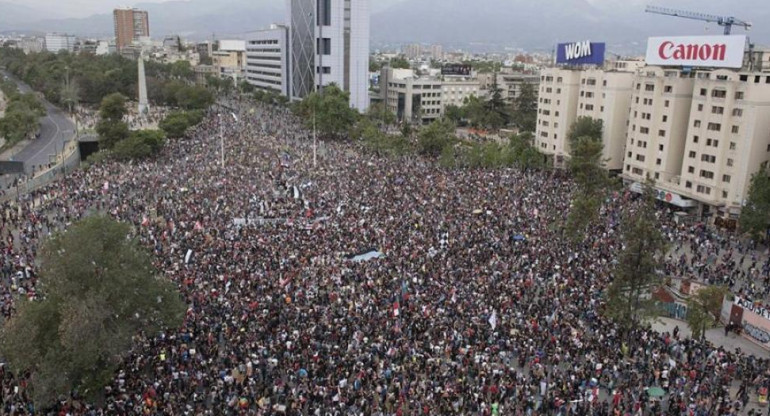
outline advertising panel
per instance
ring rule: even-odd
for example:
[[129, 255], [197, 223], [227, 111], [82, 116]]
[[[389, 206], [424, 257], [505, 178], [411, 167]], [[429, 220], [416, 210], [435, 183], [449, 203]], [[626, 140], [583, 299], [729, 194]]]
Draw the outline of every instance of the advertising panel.
[[459, 76], [470, 76], [472, 68], [470, 65], [454, 64], [449, 64], [443, 66], [441, 71], [442, 75]]
[[[743, 329], [743, 335], [753, 340], [767, 349], [770, 349], [770, 311], [761, 306], [754, 303], [747, 299], [736, 296], [732, 303], [732, 309], [730, 313], [730, 321], [734, 322], [739, 321]], [[735, 309], [741, 309], [740, 311]]]
[[557, 52], [556, 63], [570, 65], [603, 65], [606, 46], [605, 43], [595, 43], [587, 41], [582, 42], [562, 43], [557, 45]]
[[647, 65], [698, 67], [742, 68], [746, 40], [746, 35], [732, 35], [730, 36], [696, 36], [674, 37], [649, 37], [646, 58]]

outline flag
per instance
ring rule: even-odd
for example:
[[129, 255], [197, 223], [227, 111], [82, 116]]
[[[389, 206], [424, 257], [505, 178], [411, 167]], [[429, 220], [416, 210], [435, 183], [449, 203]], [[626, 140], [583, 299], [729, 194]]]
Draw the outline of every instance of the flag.
[[400, 315], [400, 311], [399, 310], [400, 306], [398, 301], [395, 301], [393, 305], [393, 315], [394, 317], [398, 317]]
[[488, 321], [492, 328], [492, 330], [495, 330], [497, 325], [497, 316], [496, 311], [493, 311], [493, 312]]
[[198, 231], [203, 229], [202, 224], [198, 221], [196, 221], [194, 226], [194, 230]]
[[109, 182], [107, 181], [105, 181], [103, 185], [103, 189], [104, 191], [108, 191], [109, 189]]
[[193, 251], [192, 249], [188, 249], [187, 253], [185, 257], [185, 264], [188, 264], [190, 260], [193, 253]]
[[143, 216], [143, 221], [142, 219], [141, 225], [146, 227], [147, 226], [148, 226], [150, 222], [147, 216]]

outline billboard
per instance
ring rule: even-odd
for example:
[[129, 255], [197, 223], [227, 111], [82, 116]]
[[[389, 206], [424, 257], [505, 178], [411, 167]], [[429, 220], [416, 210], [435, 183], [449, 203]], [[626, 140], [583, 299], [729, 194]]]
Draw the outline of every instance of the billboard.
[[606, 49], [605, 43], [595, 43], [588, 41], [582, 41], [584, 42], [562, 43], [557, 45], [556, 64], [579, 65], [602, 65], [604, 62], [605, 49]]
[[472, 68], [470, 65], [454, 64], [443, 65], [441, 72], [443, 76], [444, 75], [469, 76], [470, 76]]
[[734, 35], [732, 36], [695, 36], [673, 37], [657, 37], [649, 38], [646, 56], [646, 63], [650, 65], [671, 66], [700, 67], [742, 68], [746, 39], [746, 35]]

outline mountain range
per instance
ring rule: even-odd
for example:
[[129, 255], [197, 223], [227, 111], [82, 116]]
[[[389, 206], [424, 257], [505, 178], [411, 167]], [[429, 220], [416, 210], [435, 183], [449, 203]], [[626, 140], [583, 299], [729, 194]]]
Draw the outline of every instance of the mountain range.
[[[557, 42], [582, 40], [607, 41], [609, 50], [619, 53], [643, 52], [646, 37], [655, 35], [722, 34], [722, 28], [710, 23], [644, 13], [645, 0], [554, 0], [548, 1], [512, 0], [372, 0], [371, 35], [373, 45], [397, 45], [405, 43], [440, 43], [450, 47], [499, 50], [506, 48], [548, 51]], [[149, 12], [152, 37], [176, 34], [193, 39], [247, 37], [248, 33], [285, 20], [285, 2], [278, 0], [179, 0], [160, 3], [143, 3], [135, 6]], [[87, 36], [110, 36], [113, 31], [112, 12], [81, 18], [60, 18], [55, 12], [0, 0], [0, 31], [25, 30], [66, 32]], [[756, 23], [749, 35], [754, 43], [770, 46], [770, 8], [766, 0], [669, 0], [663, 6], [713, 14], [735, 15]], [[737, 27], [733, 33], [743, 33], [743, 29]]]

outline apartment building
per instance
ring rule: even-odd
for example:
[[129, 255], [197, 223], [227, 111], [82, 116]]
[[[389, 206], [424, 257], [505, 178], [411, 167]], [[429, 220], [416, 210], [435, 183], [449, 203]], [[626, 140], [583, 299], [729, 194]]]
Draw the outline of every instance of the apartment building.
[[511, 103], [520, 95], [525, 84], [531, 86], [537, 94], [540, 79], [540, 75], [536, 73], [510, 72], [499, 72], [494, 76], [494, 80], [498, 88], [501, 88], [502, 97], [506, 102]]
[[576, 69], [560, 68], [548, 68], [541, 71], [538, 104], [538, 116], [535, 139], [535, 145], [542, 153], [553, 157], [556, 166], [563, 166], [570, 151], [567, 135], [572, 124], [576, 121], [580, 89], [581, 71]]
[[588, 117], [602, 121], [605, 168], [619, 172], [623, 167], [629, 112], [633, 92], [634, 70], [639, 66], [633, 61], [628, 61], [620, 65], [616, 62], [608, 63], [605, 68], [585, 67], [549, 68], [541, 71], [538, 102], [538, 119], [536, 130], [535, 143], [542, 153], [553, 156], [555, 165], [564, 168], [571, 150], [567, 136], [571, 127], [579, 117]]
[[148, 12], [143, 10], [128, 8], [120, 8], [114, 10], [114, 29], [116, 40], [116, 46], [118, 51], [130, 45], [141, 38], [150, 36]]
[[[644, 101], [646, 95], [654, 94], [653, 88], [662, 88], [663, 107], [661, 117], [667, 116], [671, 125], [650, 126], [650, 132], [662, 138], [656, 142], [660, 154], [653, 160], [636, 161], [637, 156], [630, 153], [626, 159], [627, 168], [623, 175], [628, 181], [641, 182], [647, 175], [657, 179], [656, 187], [660, 198], [684, 208], [699, 206], [704, 214], [736, 219], [747, 196], [751, 176], [770, 160], [770, 73], [739, 71], [724, 69], [683, 72], [669, 68], [647, 68], [639, 80], [640, 90], [634, 94]], [[636, 142], [649, 139], [636, 134]]]
[[55, 53], [63, 50], [66, 51], [71, 52], [75, 51], [77, 40], [74, 35], [63, 34], [53, 33], [49, 33], [45, 35], [44, 42], [44, 47], [46, 51]]
[[288, 30], [286, 26], [272, 25], [269, 29], [255, 32], [246, 43], [246, 72], [245, 76], [248, 83], [259, 89], [275, 91], [287, 97], [289, 93], [288, 66], [289, 59], [288, 54]]
[[468, 77], [445, 77], [442, 83], [442, 113], [446, 106], [453, 105], [458, 107], [462, 107], [467, 99], [473, 96], [480, 96], [480, 84], [478, 80]]

